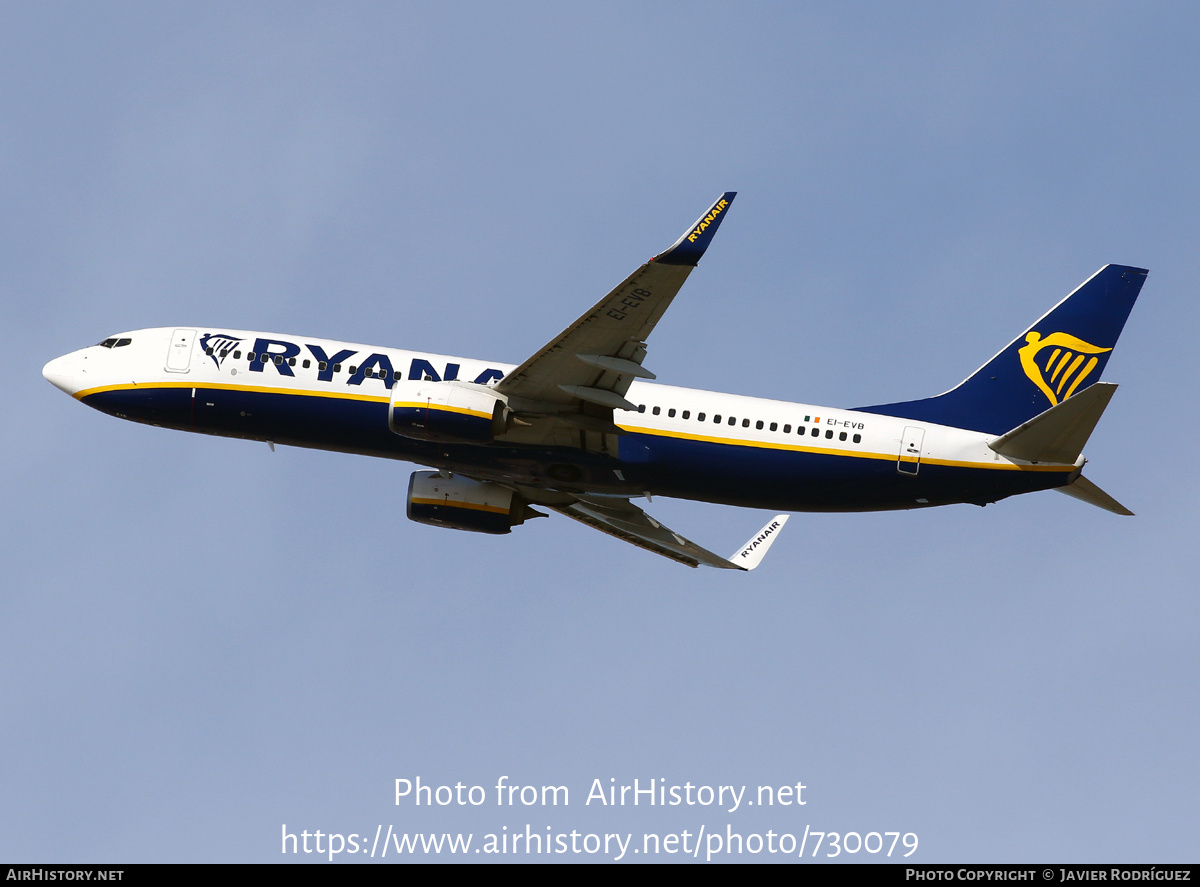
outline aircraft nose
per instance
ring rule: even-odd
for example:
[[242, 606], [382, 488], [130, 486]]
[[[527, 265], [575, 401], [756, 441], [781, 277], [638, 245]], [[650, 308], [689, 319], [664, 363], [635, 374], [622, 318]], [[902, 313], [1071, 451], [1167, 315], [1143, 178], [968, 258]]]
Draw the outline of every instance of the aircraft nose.
[[43, 367], [42, 374], [47, 381], [66, 393], [73, 394], [78, 389], [77, 376], [74, 365], [75, 364], [74, 355], [70, 354], [61, 356], [50, 361]]

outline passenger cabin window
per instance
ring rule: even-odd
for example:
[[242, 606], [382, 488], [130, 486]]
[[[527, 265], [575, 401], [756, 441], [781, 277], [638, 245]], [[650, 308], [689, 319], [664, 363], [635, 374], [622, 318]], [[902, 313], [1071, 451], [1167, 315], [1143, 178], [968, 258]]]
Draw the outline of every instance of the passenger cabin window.
[[690, 411], [688, 410], [684, 410], [681, 415], [681, 418], [685, 419], [685, 420], [690, 418]]
[[854, 434], [852, 439], [855, 444], [856, 442], [856, 444], [861, 442], [861, 434], [855, 433], [857, 434]]
[[826, 430], [825, 435], [826, 439], [832, 439], [833, 435], [833, 431], [831, 430]]
[[655, 406], [652, 410], [652, 414], [656, 416], [660, 414], [661, 410], [659, 406]]
[[[764, 427], [764, 423], [761, 419], [756, 422], [756, 430], [762, 430]], [[774, 430], [774, 428], [771, 429]]]
[[736, 425], [736, 421], [737, 421], [735, 417], [730, 416], [727, 423], [730, 427]]
[[701, 422], [705, 421], [706, 415], [704, 412], [701, 412], [697, 414], [697, 421]]
[[778, 424], [774, 422], [772, 422], [771, 424], [770, 422], [769, 430], [773, 432], [777, 430], [778, 426]]
[[318, 366], [319, 371], [322, 372], [326, 371], [328, 365], [326, 361], [319, 361]]
[[839, 441], [843, 441], [847, 440], [847, 433], [845, 432], [840, 432], [839, 435]]
[[234, 353], [234, 359], [236, 360], [240, 360], [241, 358], [241, 354], [240, 350], [235, 350]]
[[720, 424], [722, 420], [721, 414], [714, 414], [713, 419], [714, 424]]
[[302, 368], [306, 369], [310, 367], [311, 363], [310, 359], [304, 359], [302, 363]]
[[645, 413], [645, 408], [646, 410], [645, 404], [639, 404], [638, 407], [637, 411], [640, 413]]
[[671, 407], [668, 411], [668, 417], [675, 417], [676, 413], [676, 409]]
[[256, 353], [251, 351], [247, 353], [247, 358], [249, 362], [254, 362], [257, 356]]
[[783, 433], [788, 434], [792, 433], [791, 432], [791, 428], [790, 424], [785, 424], [783, 427]]
[[811, 436], [815, 437], [819, 437], [820, 431], [819, 427], [813, 427], [811, 431]]

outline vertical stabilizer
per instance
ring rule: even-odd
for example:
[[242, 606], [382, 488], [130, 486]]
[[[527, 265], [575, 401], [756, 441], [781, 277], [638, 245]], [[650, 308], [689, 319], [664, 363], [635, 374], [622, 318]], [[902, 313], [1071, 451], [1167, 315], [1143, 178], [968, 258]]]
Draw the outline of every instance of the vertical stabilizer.
[[1008, 345], [979, 370], [947, 393], [926, 399], [865, 407], [862, 411], [998, 434], [1010, 431], [1099, 381], [1148, 272], [1137, 267], [1107, 264]]

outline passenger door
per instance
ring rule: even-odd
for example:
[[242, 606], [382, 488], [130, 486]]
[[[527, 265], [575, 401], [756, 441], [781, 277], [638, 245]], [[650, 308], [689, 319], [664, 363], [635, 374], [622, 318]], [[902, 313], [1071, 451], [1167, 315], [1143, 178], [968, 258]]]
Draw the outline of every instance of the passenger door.
[[190, 364], [193, 347], [197, 331], [188, 329], [176, 329], [172, 334], [166, 359], [165, 371], [176, 373], [189, 373]]
[[914, 476], [918, 475], [924, 432], [924, 428], [909, 426], [904, 429], [897, 466], [897, 471]]

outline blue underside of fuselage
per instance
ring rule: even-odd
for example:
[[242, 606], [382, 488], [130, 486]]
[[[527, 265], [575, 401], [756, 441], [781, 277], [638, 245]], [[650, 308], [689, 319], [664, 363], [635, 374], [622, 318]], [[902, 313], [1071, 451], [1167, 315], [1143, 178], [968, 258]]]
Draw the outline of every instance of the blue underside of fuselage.
[[388, 403], [306, 395], [200, 388], [140, 388], [96, 392], [83, 398], [87, 405], [120, 418], [188, 431], [403, 460], [477, 476], [567, 491], [635, 495], [642, 493], [785, 511], [859, 511], [904, 509], [963, 502], [983, 504], [1014, 495], [1063, 485], [1069, 477], [1065, 472], [1014, 471], [922, 464], [916, 477], [897, 472], [896, 461], [700, 441], [636, 432], [619, 437], [619, 457], [574, 449], [497, 444], [479, 445], [432, 443], [399, 436], [388, 429]]

